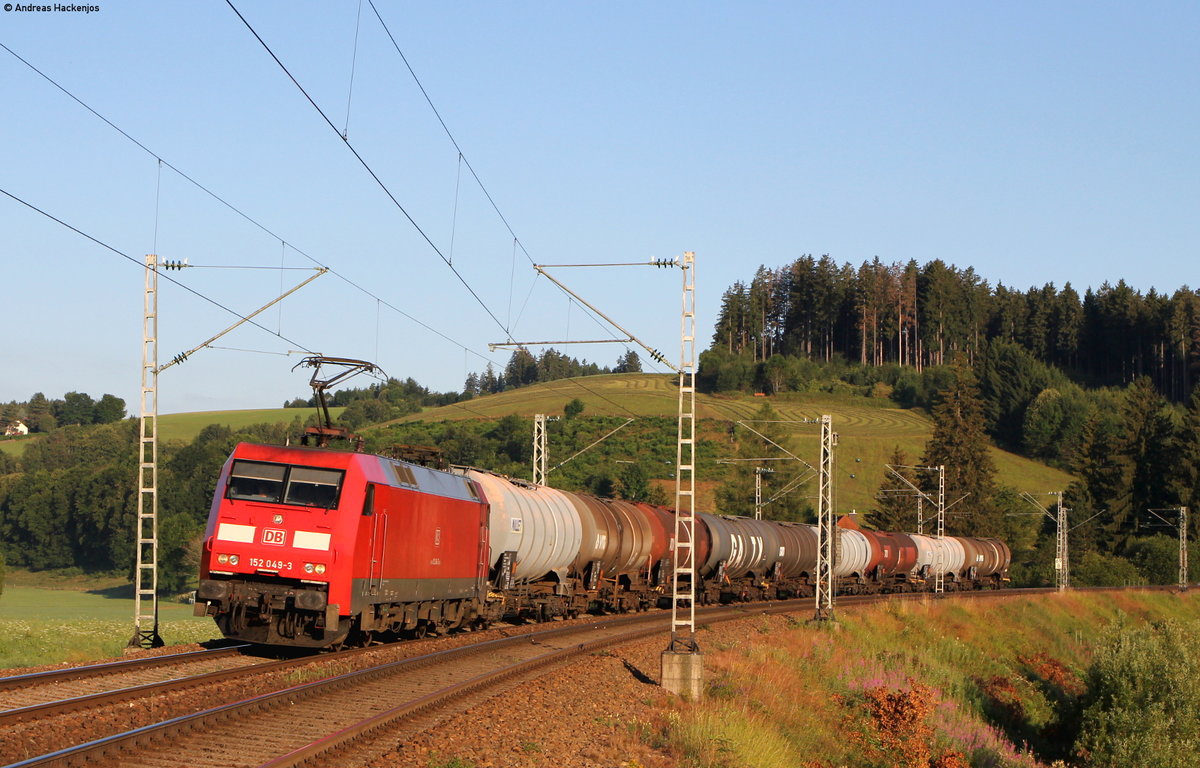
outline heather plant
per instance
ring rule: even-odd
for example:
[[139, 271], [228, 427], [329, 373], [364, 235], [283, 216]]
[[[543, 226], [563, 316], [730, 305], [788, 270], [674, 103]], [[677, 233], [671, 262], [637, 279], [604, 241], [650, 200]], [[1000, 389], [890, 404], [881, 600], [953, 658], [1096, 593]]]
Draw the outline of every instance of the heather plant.
[[1107, 630], [1088, 673], [1088, 686], [1076, 750], [1085, 766], [1139, 768], [1185, 768], [1195, 766], [1200, 740], [1200, 720], [1196, 714], [1200, 707], [1200, 648], [1193, 640], [1200, 623], [1169, 620], [1140, 626], [1116, 625]]

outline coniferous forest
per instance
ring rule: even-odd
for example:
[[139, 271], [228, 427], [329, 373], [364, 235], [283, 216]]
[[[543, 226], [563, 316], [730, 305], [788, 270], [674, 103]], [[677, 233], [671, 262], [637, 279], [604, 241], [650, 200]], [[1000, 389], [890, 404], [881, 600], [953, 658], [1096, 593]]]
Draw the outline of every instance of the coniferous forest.
[[[1025, 290], [990, 283], [971, 268], [961, 269], [940, 261], [884, 264], [877, 258], [858, 267], [825, 257], [803, 256], [778, 269], [760, 267], [749, 283], [738, 282], [724, 292], [713, 339], [712, 355], [747, 356], [754, 362], [766, 362], [777, 355], [828, 362], [836, 357], [866, 365], [896, 364], [917, 369], [949, 363], [959, 353], [972, 363], [994, 341], [1017, 345], [1037, 361], [1060, 369], [1080, 384], [1095, 386], [1124, 385], [1146, 375], [1160, 394], [1178, 403], [1190, 396], [1200, 364], [1200, 292], [1182, 286], [1169, 295], [1152, 290], [1143, 294], [1122, 281], [1079, 292], [1068, 283], [1060, 288], [1050, 284]], [[770, 389], [779, 382], [768, 369], [759, 383]]]
[[[1123, 583], [1172, 566], [1177, 507], [1200, 504], [1200, 293], [1183, 285], [1170, 294], [1136, 291], [1123, 281], [1078, 293], [1071, 285], [1032, 287], [1024, 291], [989, 282], [973, 271], [938, 262], [887, 265], [877, 259], [855, 266], [805, 255], [778, 269], [760, 267], [749, 283], [737, 282], [724, 292], [711, 347], [701, 355], [697, 384], [707, 392], [738, 391], [777, 394], [793, 391], [849, 392], [889, 397], [899, 406], [926, 408], [936, 429], [922, 456], [893, 456], [894, 463], [946, 464], [948, 485], [970, 495], [971, 518], [948, 522], [948, 529], [994, 535], [1020, 528], [1011, 521], [1022, 510], [1017, 488], [999, 486], [982, 448], [991, 443], [1068, 470], [1078, 478], [1066, 491], [1065, 503], [1079, 527], [1071, 532], [1072, 569], [1084, 583]], [[1028, 567], [1045, 573], [1052, 557], [1054, 524], [1047, 520], [1018, 574]], [[885, 478], [873, 516], [880, 528], [900, 517], [892, 493], [899, 481]], [[1200, 528], [1191, 514], [1188, 538], [1194, 542]]]

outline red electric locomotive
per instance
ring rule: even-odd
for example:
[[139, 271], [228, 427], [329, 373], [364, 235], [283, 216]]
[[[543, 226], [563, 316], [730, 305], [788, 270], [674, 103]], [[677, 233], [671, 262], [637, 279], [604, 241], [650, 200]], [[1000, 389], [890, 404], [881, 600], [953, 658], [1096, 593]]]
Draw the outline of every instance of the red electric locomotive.
[[488, 567], [488, 507], [476, 483], [465, 477], [391, 460], [377, 455], [241, 443], [222, 468], [206, 531], [196, 607], [197, 615], [213, 615], [225, 636], [252, 642], [316, 647], [339, 644], [354, 630], [364, 634], [379, 630], [418, 632], [432, 624], [455, 628], [475, 618], [473, 601], [484, 589]]

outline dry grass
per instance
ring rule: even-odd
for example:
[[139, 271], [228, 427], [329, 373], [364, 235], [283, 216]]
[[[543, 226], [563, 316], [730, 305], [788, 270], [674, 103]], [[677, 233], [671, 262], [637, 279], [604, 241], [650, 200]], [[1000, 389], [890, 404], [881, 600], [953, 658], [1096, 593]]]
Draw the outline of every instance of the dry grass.
[[[689, 766], [863, 766], [971, 766], [1026, 768], [1049, 765], [1053, 755], [1044, 759], [1023, 749], [1021, 744], [1052, 745], [1057, 735], [1056, 706], [1080, 692], [1081, 676], [1090, 661], [1100, 629], [1110, 622], [1165, 618], [1200, 619], [1200, 595], [1158, 592], [1074, 593], [1065, 595], [1013, 596], [981, 600], [917, 600], [840, 610], [836, 625], [813, 626], [787, 617], [762, 617], [751, 630], [706, 643], [701, 632], [708, 694], [700, 703], [678, 704], [661, 725], [669, 741]], [[710, 744], [702, 740], [704, 733], [714, 734]]]

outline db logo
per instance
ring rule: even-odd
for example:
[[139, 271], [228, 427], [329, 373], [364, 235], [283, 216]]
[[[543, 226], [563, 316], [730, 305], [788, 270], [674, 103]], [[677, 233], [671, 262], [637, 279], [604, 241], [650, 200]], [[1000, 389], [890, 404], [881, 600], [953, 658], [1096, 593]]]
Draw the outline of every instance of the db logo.
[[265, 528], [263, 531], [261, 543], [267, 545], [285, 545], [287, 535], [286, 530]]

